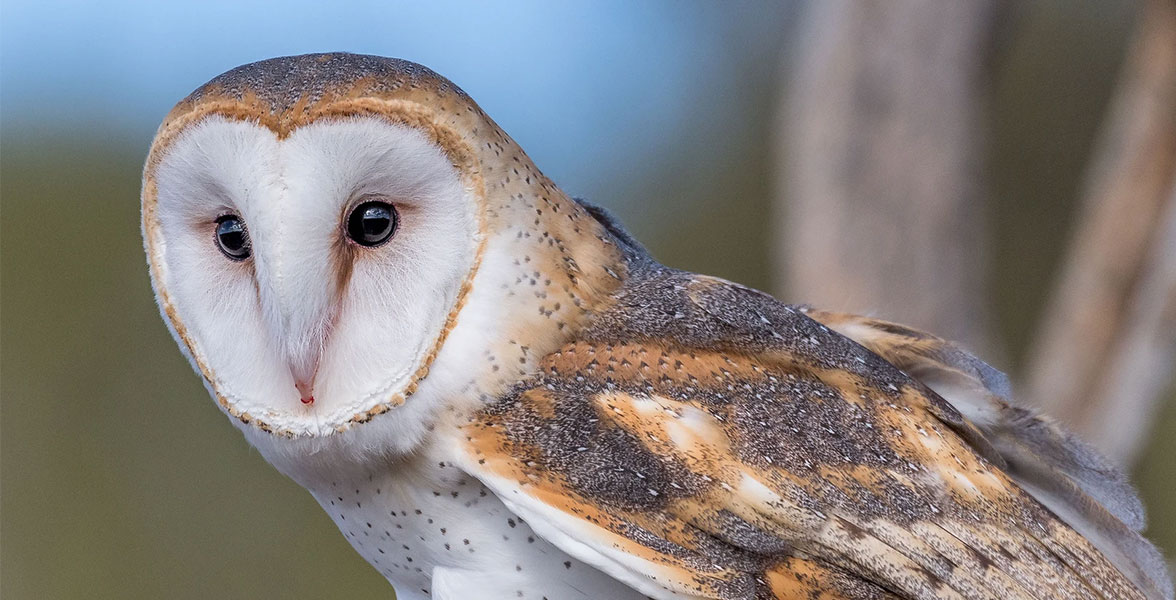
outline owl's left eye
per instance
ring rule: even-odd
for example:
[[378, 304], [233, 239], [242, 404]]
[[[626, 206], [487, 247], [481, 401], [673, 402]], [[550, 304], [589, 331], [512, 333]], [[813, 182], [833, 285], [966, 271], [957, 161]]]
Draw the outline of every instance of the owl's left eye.
[[226, 215], [217, 219], [215, 236], [217, 244], [222, 253], [231, 260], [240, 261], [247, 259], [251, 253], [251, 247], [249, 241], [248, 234], [243, 221], [237, 215]]
[[369, 201], [361, 204], [354, 209], [348, 218], [347, 227], [347, 233], [350, 238], [360, 245], [371, 247], [378, 246], [390, 239], [398, 226], [398, 214], [395, 208], [389, 203], [377, 201]]

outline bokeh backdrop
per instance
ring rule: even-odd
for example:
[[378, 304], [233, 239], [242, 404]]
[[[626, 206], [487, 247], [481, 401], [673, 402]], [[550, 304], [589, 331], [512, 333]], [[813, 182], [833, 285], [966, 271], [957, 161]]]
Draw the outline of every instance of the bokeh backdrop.
[[[162, 325], [152, 297], [139, 237], [139, 176], [154, 129], [173, 104], [202, 82], [239, 64], [279, 55], [338, 50], [396, 56], [426, 64], [465, 88], [563, 189], [614, 209], [655, 255], [670, 265], [722, 276], [796, 300], [774, 274], [772, 205], [778, 111], [787, 89], [804, 3], [600, 2], [411, 3], [387, 2], [109, 2], [4, 0], [0, 7], [0, 215], [0, 595], [6, 598], [390, 598], [388, 585], [355, 554], [308, 494], [270, 468], [215, 408]], [[984, 303], [997, 322], [996, 364], [1016, 374], [1058, 264], [1091, 150], [1132, 26], [1135, 4], [1116, 0], [1040, 0], [1002, 11], [992, 57], [984, 158], [993, 265]], [[1149, 504], [1152, 537], [1171, 554], [1176, 542], [1176, 403], [1166, 404], [1132, 473]]]

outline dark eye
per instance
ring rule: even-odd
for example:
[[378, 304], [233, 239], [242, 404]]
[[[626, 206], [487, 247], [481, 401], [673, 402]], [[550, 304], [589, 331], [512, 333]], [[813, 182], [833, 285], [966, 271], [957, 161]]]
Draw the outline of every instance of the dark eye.
[[242, 220], [237, 215], [225, 215], [216, 220], [216, 238], [217, 244], [222, 253], [232, 260], [239, 261], [247, 259], [252, 253], [246, 228]]
[[378, 201], [369, 201], [361, 204], [355, 208], [348, 218], [347, 227], [348, 236], [357, 243], [364, 246], [373, 247], [385, 243], [394, 233], [398, 224], [398, 215], [396, 209], [390, 204]]

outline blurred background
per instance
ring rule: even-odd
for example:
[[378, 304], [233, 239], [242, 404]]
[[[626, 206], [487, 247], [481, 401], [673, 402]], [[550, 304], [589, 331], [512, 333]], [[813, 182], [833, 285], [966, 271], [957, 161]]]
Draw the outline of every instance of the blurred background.
[[427, 65], [465, 88], [564, 190], [612, 208], [661, 261], [772, 291], [786, 300], [875, 314], [957, 337], [1012, 375], [1020, 395], [1088, 436], [1128, 468], [1150, 508], [1150, 535], [1171, 557], [1176, 551], [1176, 413], [1172, 387], [1176, 213], [1172, 186], [1176, 160], [1176, 6], [1169, 0], [904, 1], [735, 3], [671, 2], [333, 3], [2, 1], [0, 15], [0, 594], [5, 598], [117, 598], [391, 597], [389, 587], [349, 546], [306, 492], [271, 469], [215, 408], [166, 331], [152, 298], [139, 235], [139, 172], [155, 128], [173, 104], [209, 78], [240, 64], [280, 55], [340, 50], [407, 58]]

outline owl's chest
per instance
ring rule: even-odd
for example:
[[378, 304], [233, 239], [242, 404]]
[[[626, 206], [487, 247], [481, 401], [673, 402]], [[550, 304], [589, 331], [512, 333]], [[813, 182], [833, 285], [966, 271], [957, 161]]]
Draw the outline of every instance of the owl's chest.
[[513, 514], [493, 493], [474, 478], [441, 460], [424, 470], [414, 469], [412, 473], [337, 481], [312, 492], [356, 551], [395, 586], [398, 598], [449, 598], [464, 595], [468, 598], [615, 598], [642, 597], [595, 569], [571, 557], [535, 534], [526, 523]]

